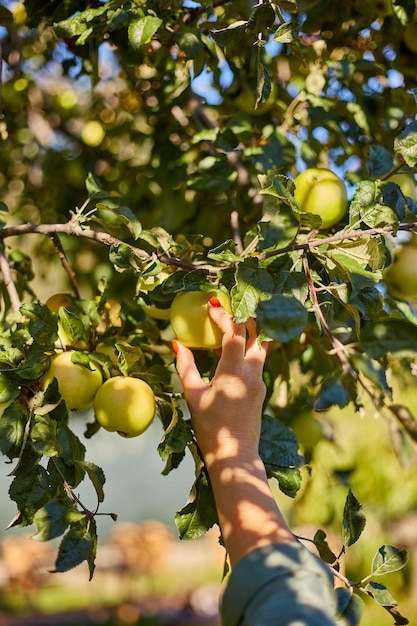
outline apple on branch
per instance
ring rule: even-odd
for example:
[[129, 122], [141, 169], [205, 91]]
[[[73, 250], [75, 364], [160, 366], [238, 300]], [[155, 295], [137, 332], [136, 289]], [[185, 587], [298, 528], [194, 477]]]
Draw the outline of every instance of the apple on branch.
[[50, 367], [41, 379], [41, 387], [45, 391], [54, 378], [57, 380], [59, 392], [66, 405], [69, 410], [85, 410], [92, 406], [95, 394], [101, 385], [103, 381], [101, 372], [92, 364], [90, 364], [91, 369], [79, 364], [72, 362], [72, 356], [77, 352], [69, 350], [52, 356]]
[[96, 394], [94, 400], [94, 410], [97, 421], [107, 431], [116, 432], [120, 435], [127, 438], [135, 437], [143, 433], [151, 424], [155, 416], [156, 404], [155, 398], [152, 388], [144, 381], [138, 378], [127, 376], [116, 376], [105, 381]]
[[411, 243], [404, 245], [396, 251], [392, 264], [387, 269], [384, 277], [388, 292], [392, 297], [408, 300], [417, 300], [417, 247]]
[[[335, 173], [328, 169], [322, 168], [308, 168], [296, 176], [294, 181], [295, 187], [294, 197], [298, 205], [302, 212], [318, 215], [322, 219], [320, 229], [327, 229], [335, 225], [343, 219], [347, 212], [348, 204], [346, 188], [344, 182]], [[300, 215], [294, 211], [295, 217], [300, 221]]]

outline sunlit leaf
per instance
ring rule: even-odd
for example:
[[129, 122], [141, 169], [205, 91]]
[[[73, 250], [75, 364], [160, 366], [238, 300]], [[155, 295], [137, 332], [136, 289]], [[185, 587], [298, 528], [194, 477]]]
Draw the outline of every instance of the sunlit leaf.
[[159, 17], [148, 15], [140, 18], [135, 21], [130, 23], [128, 31], [129, 41], [134, 48], [139, 48], [144, 45], [148, 44], [163, 22]]
[[409, 556], [407, 549], [401, 549], [388, 545], [384, 545], [379, 548], [374, 557], [372, 564], [372, 572], [373, 576], [380, 576], [400, 570], [407, 564]]
[[394, 141], [394, 149], [404, 160], [409, 167], [414, 167], [417, 163], [417, 122], [413, 121], [398, 135]]

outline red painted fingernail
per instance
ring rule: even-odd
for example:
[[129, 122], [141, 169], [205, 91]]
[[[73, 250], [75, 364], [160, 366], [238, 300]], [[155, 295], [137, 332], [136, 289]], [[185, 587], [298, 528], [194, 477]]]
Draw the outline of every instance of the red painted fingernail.
[[222, 353], [222, 349], [221, 347], [216, 349], [215, 348], [215, 352], [218, 357], [221, 357]]
[[209, 298], [208, 302], [214, 307], [221, 307], [221, 304], [219, 300], [216, 296], [213, 296]]
[[178, 353], [178, 344], [177, 340], [172, 340], [172, 342], [171, 343], [173, 352], [177, 355]]

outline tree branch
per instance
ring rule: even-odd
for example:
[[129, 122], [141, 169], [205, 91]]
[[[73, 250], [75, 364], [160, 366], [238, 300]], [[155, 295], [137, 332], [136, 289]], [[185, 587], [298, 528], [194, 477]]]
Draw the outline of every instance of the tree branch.
[[68, 260], [57, 233], [53, 233], [51, 236], [56, 251], [63, 267], [67, 273], [75, 295], [78, 300], [80, 298], [80, 294], [78, 285], [76, 279], [76, 275], [71, 266]]
[[282, 248], [275, 250], [263, 253], [257, 255], [258, 260], [264, 260], [287, 252], [299, 250], [311, 250], [322, 245], [326, 245], [346, 240], [356, 239], [368, 235], [385, 235], [397, 231], [411, 231], [417, 228], [417, 222], [410, 223], [402, 223], [397, 226], [388, 226], [380, 228], [371, 228], [363, 230], [356, 230], [341, 232], [331, 236], [313, 239], [300, 243], [292, 243]]
[[3, 276], [3, 281], [7, 290], [10, 300], [11, 307], [13, 311], [18, 311], [21, 305], [20, 299], [15, 285], [13, 280], [9, 263], [7, 258], [5, 249], [4, 242], [0, 240], [0, 270]]
[[[39, 234], [50, 237], [52, 235], [58, 233], [89, 239], [101, 244], [108, 246], [118, 246], [123, 245], [129, 247], [135, 255], [144, 260], [148, 260], [152, 258], [152, 254], [144, 250], [127, 243], [105, 232], [82, 228], [75, 220], [71, 220], [63, 224], [40, 224], [38, 225], [29, 223], [5, 228], [0, 231], [0, 241], [12, 236], [17, 236], [27, 234]], [[165, 254], [158, 254], [158, 258], [163, 264], [171, 265], [185, 269], [194, 270], [199, 268], [208, 269], [217, 273], [218, 269], [170, 257]]]

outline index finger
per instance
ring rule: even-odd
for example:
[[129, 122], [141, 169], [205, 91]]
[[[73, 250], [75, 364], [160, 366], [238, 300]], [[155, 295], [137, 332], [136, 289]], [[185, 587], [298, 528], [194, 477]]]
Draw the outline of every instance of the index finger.
[[224, 308], [208, 304], [208, 310], [210, 317], [216, 324], [223, 333], [222, 346], [222, 356], [232, 359], [230, 360], [240, 359], [244, 357], [246, 346], [246, 330], [244, 325], [235, 323], [231, 314], [227, 312]]

